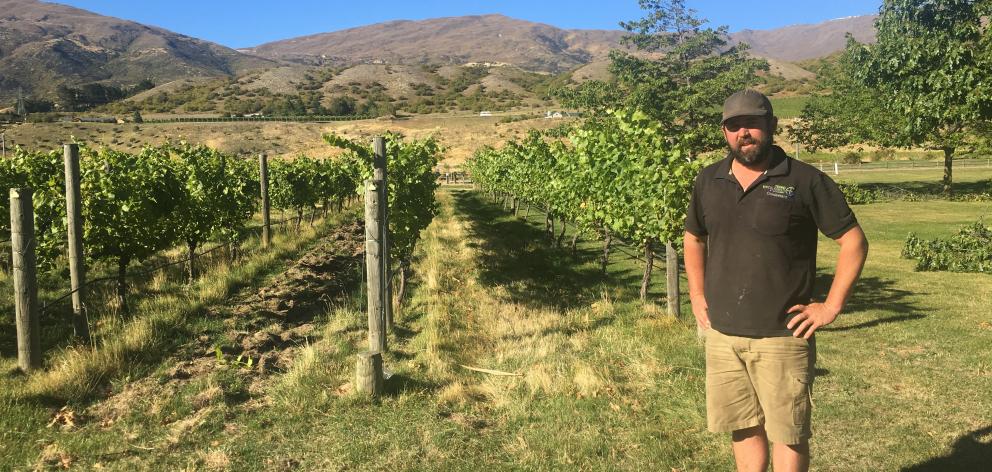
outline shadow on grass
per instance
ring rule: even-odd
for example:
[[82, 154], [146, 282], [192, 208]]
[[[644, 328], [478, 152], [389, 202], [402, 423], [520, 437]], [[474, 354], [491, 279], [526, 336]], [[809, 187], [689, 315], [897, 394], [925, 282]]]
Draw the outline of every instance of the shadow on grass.
[[972, 431], [958, 438], [953, 445], [952, 450], [948, 455], [931, 459], [925, 462], [901, 469], [904, 472], [957, 472], [989, 470], [989, 462], [992, 457], [992, 424], [983, 428]]
[[[896, 196], [907, 196], [920, 197], [943, 198], [943, 183], [939, 180], [932, 181], [917, 181], [901, 182], [897, 184], [876, 182], [869, 182], [858, 184], [864, 188], [870, 190], [875, 190]], [[963, 182], [953, 181], [952, 188], [954, 196], [959, 197], [975, 196], [992, 191], [992, 180], [987, 179], [970, 182]]]
[[[886, 324], [921, 319], [927, 316], [912, 298], [921, 294], [897, 288], [895, 280], [872, 276], [868, 277], [862, 276], [857, 282], [848, 301], [845, 311], [849, 313], [872, 310], [885, 312], [890, 315], [871, 320], [844, 326], [832, 326], [821, 328], [822, 331], [845, 331], [871, 328]], [[833, 279], [833, 274], [824, 271], [818, 270], [814, 287], [813, 300], [824, 300], [826, 296]]]
[[426, 381], [402, 374], [393, 374], [389, 379], [384, 381], [383, 389], [383, 393], [388, 396], [399, 396], [403, 394], [418, 393], [432, 393], [441, 388], [439, 384]]
[[[542, 227], [508, 215], [499, 208], [486, 202], [480, 194], [469, 191], [452, 191], [456, 208], [472, 222], [470, 233], [481, 241], [481, 282], [491, 286], [505, 286], [513, 301], [537, 308], [550, 307], [564, 309], [587, 305], [601, 296], [600, 289], [603, 285], [631, 287], [634, 294], [640, 285], [641, 273], [636, 270], [610, 271], [605, 277], [596, 266], [598, 254], [594, 251], [580, 249], [574, 258], [567, 249], [555, 248], [549, 243]], [[611, 257], [611, 267], [615, 258]]]

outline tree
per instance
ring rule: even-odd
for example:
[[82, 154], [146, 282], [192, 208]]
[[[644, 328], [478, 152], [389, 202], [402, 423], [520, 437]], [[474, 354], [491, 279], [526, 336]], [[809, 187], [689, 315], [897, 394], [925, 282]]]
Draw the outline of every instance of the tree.
[[705, 27], [707, 20], [696, 17], [696, 11], [685, 7], [685, 0], [639, 0], [640, 6], [648, 14], [640, 20], [621, 23], [622, 28], [634, 34], [624, 37], [624, 43], [634, 46], [641, 54], [633, 54], [619, 50], [611, 51], [611, 71], [625, 90], [625, 106], [639, 110], [658, 120], [672, 141], [677, 141], [692, 156], [725, 146], [719, 126], [722, 102], [730, 95], [757, 82], [756, 71], [769, 68], [765, 61], [749, 57], [746, 53], [748, 46], [743, 43], [727, 48], [727, 26], [721, 26], [716, 29]]
[[[690, 161], [703, 152], [722, 148], [725, 144], [719, 126], [723, 101], [731, 94], [756, 83], [756, 71], [768, 68], [767, 62], [746, 56], [747, 45], [743, 43], [727, 48], [727, 26], [712, 28], [704, 27], [707, 21], [696, 16], [696, 11], [686, 7], [684, 0], [640, 0], [639, 4], [647, 13], [643, 19], [621, 23], [622, 28], [634, 34], [624, 37], [624, 42], [635, 47], [641, 54], [633, 54], [618, 50], [611, 51], [611, 70], [627, 93], [624, 105], [639, 110], [660, 123], [661, 129], [657, 131], [670, 145], [684, 151]], [[668, 312], [678, 316], [678, 260], [676, 246], [678, 237], [664, 241], [667, 253], [668, 291]], [[662, 180], [661, 185], [672, 185], [672, 194], [679, 194], [677, 188], [684, 184], [681, 178]], [[649, 260], [652, 256], [651, 239], [640, 240]], [[680, 204], [677, 198], [670, 202]]]
[[882, 98], [873, 90], [865, 85], [852, 74], [855, 58], [849, 50], [840, 55], [836, 63], [824, 65], [818, 72], [820, 83], [830, 93], [812, 97], [804, 107], [798, 119], [785, 127], [789, 136], [812, 152], [818, 149], [832, 149], [851, 144], [875, 142], [888, 146], [896, 145], [891, 140], [899, 134], [899, 123], [895, 116], [887, 110]]
[[848, 50], [852, 75], [875, 93], [887, 110], [899, 119], [900, 125], [897, 132], [879, 141], [905, 145], [919, 145], [942, 150], [944, 154], [943, 192], [951, 194], [953, 158], [956, 149], [968, 141], [969, 134], [992, 119], [992, 36], [987, 21], [992, 11], [992, 2], [969, 0], [885, 0], [876, 21], [877, 43], [872, 46], [849, 41]]
[[353, 97], [342, 96], [338, 96], [331, 99], [330, 103], [327, 109], [330, 115], [338, 116], [353, 115], [356, 110], [356, 103]]
[[588, 111], [595, 119], [609, 114], [609, 110], [617, 108], [624, 98], [624, 93], [616, 84], [597, 80], [590, 80], [573, 87], [560, 87], [551, 90], [550, 94], [558, 99], [564, 107]]

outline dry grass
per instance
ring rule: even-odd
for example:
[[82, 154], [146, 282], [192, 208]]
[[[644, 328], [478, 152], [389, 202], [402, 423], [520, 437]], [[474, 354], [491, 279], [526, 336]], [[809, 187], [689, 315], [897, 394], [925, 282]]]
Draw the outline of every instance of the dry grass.
[[[388, 131], [399, 132], [413, 138], [422, 138], [432, 135], [437, 136], [446, 149], [444, 165], [458, 167], [482, 145], [499, 146], [508, 138], [524, 136], [529, 129], [558, 126], [563, 120], [534, 119], [510, 123], [498, 123], [499, 117], [488, 118], [463, 114], [459, 115], [425, 115], [393, 120], [388, 118], [350, 122], [320, 123], [183, 123], [128, 125], [116, 125], [93, 123], [30, 123], [17, 125], [6, 131], [7, 147], [15, 143], [29, 149], [47, 150], [58, 147], [64, 142], [71, 142], [74, 137], [90, 145], [105, 146], [134, 152], [146, 145], [158, 145], [170, 140], [185, 140], [210, 146], [227, 152], [240, 153], [267, 153], [278, 158], [292, 158], [302, 154], [318, 157], [335, 155], [341, 152], [325, 144], [320, 136], [325, 133], [337, 133], [353, 139], [369, 139]], [[112, 131], [116, 127], [121, 129], [117, 132]]]

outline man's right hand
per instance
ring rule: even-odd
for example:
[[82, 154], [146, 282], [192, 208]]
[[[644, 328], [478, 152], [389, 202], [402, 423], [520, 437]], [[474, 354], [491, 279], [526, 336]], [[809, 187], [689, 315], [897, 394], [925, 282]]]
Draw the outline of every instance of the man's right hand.
[[704, 296], [701, 295], [690, 298], [693, 313], [696, 319], [698, 325], [705, 329], [710, 329], [710, 321], [708, 315], [708, 305]]
[[705, 263], [704, 262], [706, 243], [705, 237], [697, 236], [687, 231], [684, 235], [684, 260], [692, 310], [698, 325], [703, 329], [710, 329], [710, 323], [708, 315], [708, 306], [704, 294]]

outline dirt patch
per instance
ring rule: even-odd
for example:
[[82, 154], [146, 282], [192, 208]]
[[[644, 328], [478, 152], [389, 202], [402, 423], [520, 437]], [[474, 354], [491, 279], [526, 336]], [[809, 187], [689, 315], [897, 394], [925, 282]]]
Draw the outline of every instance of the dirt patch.
[[[86, 417], [96, 418], [105, 428], [149, 399], [159, 398], [164, 402], [178, 393], [184, 385], [209, 376], [220, 369], [236, 369], [238, 375], [246, 381], [248, 394], [238, 400], [248, 400], [251, 393], [261, 391], [261, 384], [271, 374], [283, 371], [291, 365], [296, 349], [319, 333], [313, 319], [347, 295], [360, 281], [361, 258], [363, 254], [364, 228], [361, 221], [355, 220], [339, 227], [319, 241], [284, 272], [259, 289], [246, 290], [232, 297], [227, 306], [211, 308], [208, 316], [225, 316], [226, 332], [219, 334], [203, 335], [180, 349], [168, 363], [173, 366], [160, 375], [149, 377], [126, 385], [122, 390], [88, 408]], [[232, 398], [232, 392], [222, 390], [216, 385], [210, 385], [192, 397], [191, 403], [196, 411], [204, 411], [219, 400]], [[149, 405], [144, 411], [155, 411], [155, 405]], [[232, 341], [219, 344], [218, 339]]]

